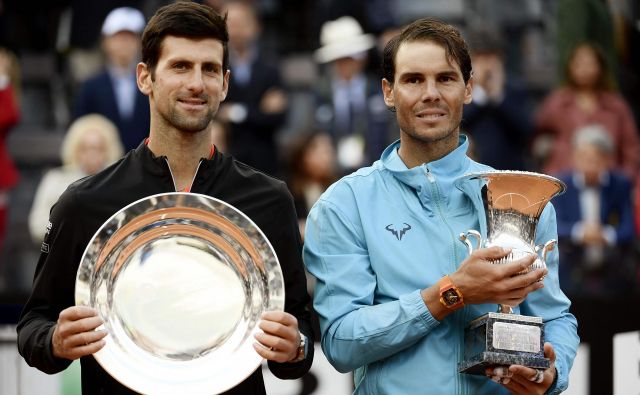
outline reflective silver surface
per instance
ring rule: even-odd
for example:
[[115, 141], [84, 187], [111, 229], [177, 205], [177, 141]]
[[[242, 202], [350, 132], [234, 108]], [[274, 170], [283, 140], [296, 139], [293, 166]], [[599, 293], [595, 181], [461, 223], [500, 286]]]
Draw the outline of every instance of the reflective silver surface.
[[[467, 245], [469, 253], [478, 248], [495, 246], [508, 247], [512, 248], [512, 254], [494, 263], [504, 263], [519, 259], [529, 254], [536, 254], [537, 258], [531, 266], [521, 274], [546, 266], [546, 255], [556, 246], [556, 240], [549, 240], [543, 245], [535, 245], [536, 229], [541, 215], [545, 206], [553, 197], [562, 193], [566, 190], [565, 183], [553, 177], [538, 173], [519, 171], [490, 171], [465, 175], [456, 181], [456, 185], [462, 189], [469, 186], [469, 182], [481, 192], [487, 225], [487, 235], [485, 241], [477, 230], [470, 230], [460, 235], [460, 239]], [[475, 239], [475, 244], [470, 240]]]
[[76, 304], [91, 306], [99, 312], [108, 333], [105, 347], [94, 355], [103, 368], [123, 384], [139, 392], [149, 394], [212, 394], [222, 392], [241, 382], [259, 366], [262, 360], [252, 347], [260, 316], [266, 310], [284, 310], [284, 285], [281, 269], [273, 248], [259, 228], [240, 211], [222, 201], [203, 195], [188, 193], [168, 193], [152, 196], [135, 202], [116, 213], [98, 230], [85, 250], [76, 278]]

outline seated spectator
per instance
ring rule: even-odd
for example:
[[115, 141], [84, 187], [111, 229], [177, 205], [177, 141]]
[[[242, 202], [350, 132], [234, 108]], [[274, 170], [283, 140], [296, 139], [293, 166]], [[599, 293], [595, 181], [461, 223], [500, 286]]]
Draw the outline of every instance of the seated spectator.
[[610, 294], [616, 292], [628, 292], [634, 289], [634, 265], [632, 251], [635, 234], [633, 220], [632, 194], [631, 183], [624, 173], [610, 168], [615, 148], [609, 133], [600, 125], [591, 125], [582, 128], [575, 133], [572, 157], [574, 170], [559, 174], [559, 178], [566, 183], [568, 191], [552, 200], [557, 212], [558, 234], [561, 245], [560, 274], [560, 281], [564, 291], [568, 293]]
[[288, 173], [287, 182], [294, 199], [299, 222], [300, 231], [303, 238], [307, 215], [310, 209], [320, 196], [331, 184], [337, 180], [336, 156], [331, 137], [325, 132], [315, 132], [298, 136], [297, 140], [292, 144], [288, 162]]
[[136, 148], [149, 134], [149, 109], [148, 98], [138, 90], [136, 79], [136, 66], [140, 58], [141, 33], [145, 25], [145, 19], [141, 12], [129, 6], [115, 9], [108, 14], [102, 26], [102, 48], [106, 57], [106, 67], [101, 73], [89, 79], [83, 84], [75, 101], [74, 116], [76, 118], [86, 114], [97, 113], [109, 118], [116, 126], [122, 142], [126, 151]]
[[9, 192], [18, 182], [18, 172], [6, 148], [6, 140], [13, 127], [18, 121], [20, 116], [19, 101], [19, 90], [20, 86], [19, 77], [19, 67], [17, 59], [14, 54], [0, 47], [0, 252], [1, 252], [4, 239], [8, 212]]
[[516, 170], [524, 170], [530, 166], [526, 153], [533, 130], [533, 122], [527, 90], [521, 82], [506, 73], [503, 55], [503, 44], [497, 32], [487, 29], [478, 30], [470, 41], [474, 81], [473, 100], [470, 104], [464, 106], [462, 128], [474, 141], [474, 154], [476, 160], [497, 169]]
[[543, 170], [550, 174], [571, 169], [571, 142], [575, 131], [584, 126], [597, 123], [605, 128], [613, 143], [613, 150], [611, 154], [613, 168], [623, 170], [632, 181], [637, 175], [640, 162], [640, 144], [637, 127], [630, 109], [624, 98], [614, 91], [613, 80], [601, 51], [594, 45], [586, 43], [578, 46], [574, 49], [566, 67], [566, 82], [564, 86], [551, 93], [544, 101], [537, 116], [536, 125], [536, 133], [539, 137], [536, 142], [537, 147], [542, 146], [542, 136], [551, 136], [550, 151], [547, 158], [543, 160]]
[[38, 186], [29, 216], [29, 228], [32, 239], [39, 244], [47, 231], [49, 213], [52, 206], [71, 183], [79, 179], [96, 173], [122, 157], [123, 151], [115, 125], [106, 118], [98, 114], [90, 114], [79, 118], [72, 123], [63, 141], [61, 148], [61, 157], [63, 166], [49, 170], [43, 177]]

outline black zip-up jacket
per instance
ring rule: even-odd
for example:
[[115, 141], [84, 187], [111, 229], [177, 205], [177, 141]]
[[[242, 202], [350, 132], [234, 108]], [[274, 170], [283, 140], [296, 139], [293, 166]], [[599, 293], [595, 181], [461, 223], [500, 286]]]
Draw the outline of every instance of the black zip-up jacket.
[[[17, 328], [19, 351], [29, 365], [50, 374], [64, 370], [72, 361], [54, 357], [52, 353], [52, 336], [54, 326], [62, 310], [75, 304], [74, 299], [76, 273], [84, 250], [99, 227], [116, 212], [130, 203], [151, 195], [176, 191], [166, 157], [155, 157], [144, 143], [116, 163], [98, 174], [83, 179], [71, 185], [60, 198], [52, 210], [49, 225], [35, 273], [32, 293], [22, 312]], [[307, 359], [297, 363], [277, 363], [269, 360], [269, 368], [278, 378], [289, 379], [300, 377], [309, 370], [313, 357], [313, 334], [310, 322], [310, 313], [305, 307], [309, 301], [301, 255], [301, 241], [293, 201], [285, 184], [217, 151], [210, 160], [202, 159], [191, 188], [191, 192], [204, 194], [220, 199], [239, 209], [255, 222], [270, 241], [279, 259], [285, 282], [285, 310], [297, 318], [301, 332], [305, 334], [309, 343]], [[81, 357], [83, 394], [131, 394], [135, 393], [111, 377], [92, 356]], [[266, 394], [261, 371], [259, 367], [251, 376], [227, 393], [231, 394]]]

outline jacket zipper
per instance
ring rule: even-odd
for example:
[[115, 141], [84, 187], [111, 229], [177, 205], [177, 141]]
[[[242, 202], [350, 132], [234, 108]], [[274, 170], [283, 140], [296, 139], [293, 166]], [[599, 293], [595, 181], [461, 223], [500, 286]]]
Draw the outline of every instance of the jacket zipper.
[[[177, 187], [174, 176], [169, 163], [168, 158], [165, 157], [165, 160], [169, 169], [169, 170], [172, 180], [174, 187], [175, 192], [179, 192], [177, 188]], [[192, 189], [194, 183], [199, 169], [203, 161], [201, 158], [200, 160], [197, 167], [191, 182], [189, 186], [189, 191], [191, 191], [191, 187]]]
[[[458, 261], [455, 246], [456, 239], [454, 234], [444, 215], [440, 202], [440, 195], [435, 176], [433, 174], [429, 168], [428, 165], [424, 164], [425, 174], [430, 184], [430, 188], [431, 194], [434, 198], [435, 205], [438, 213], [441, 219], [445, 224], [452, 238], [454, 245], [453, 251], [454, 262]], [[454, 380], [456, 388], [455, 393], [462, 394], [466, 394], [464, 387], [464, 382], [459, 379], [459, 374], [457, 368], [457, 364], [454, 364], [454, 374], [455, 380]], [[460, 340], [454, 344], [455, 354], [459, 356], [461, 350], [459, 346]], [[457, 325], [462, 325], [464, 329], [464, 324], [458, 314], [456, 318]], [[462, 331], [462, 339], [464, 342], [464, 331]]]

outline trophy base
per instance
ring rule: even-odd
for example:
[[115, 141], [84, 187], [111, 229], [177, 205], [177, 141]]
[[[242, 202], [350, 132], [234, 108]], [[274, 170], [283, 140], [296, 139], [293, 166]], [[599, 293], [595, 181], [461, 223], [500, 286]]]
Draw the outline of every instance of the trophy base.
[[491, 312], [484, 315], [472, 321], [465, 330], [465, 347], [464, 360], [457, 365], [460, 373], [484, 375], [486, 368], [501, 365], [511, 365], [515, 364], [538, 369], [546, 369], [550, 367], [550, 360], [544, 356], [544, 339], [543, 335], [544, 329], [541, 318], [514, 314], [495, 313]]
[[466, 361], [459, 363], [458, 367], [459, 373], [482, 375], [485, 375], [486, 368], [502, 365], [520, 365], [538, 369], [546, 369], [550, 367], [550, 360], [547, 358], [535, 356], [510, 354], [495, 352], [482, 352], [482, 353]]

